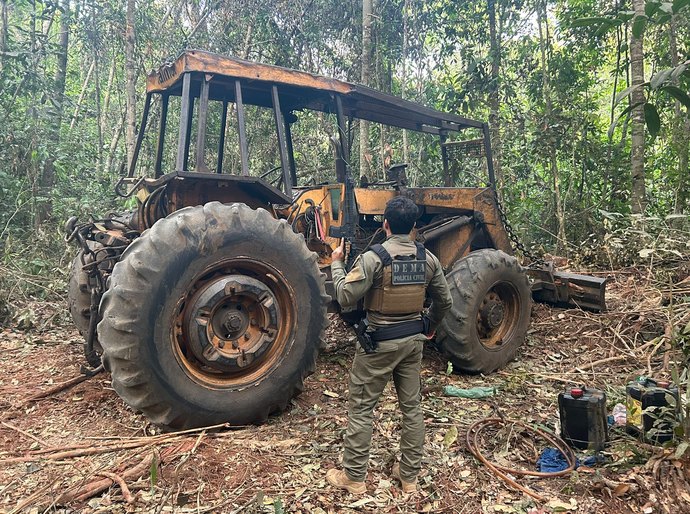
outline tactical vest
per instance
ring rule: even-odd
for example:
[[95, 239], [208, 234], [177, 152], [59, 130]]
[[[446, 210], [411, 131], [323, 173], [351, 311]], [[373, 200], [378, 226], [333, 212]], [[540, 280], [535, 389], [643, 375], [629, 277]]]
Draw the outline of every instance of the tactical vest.
[[386, 314], [396, 315], [417, 313], [423, 310], [426, 286], [426, 252], [424, 246], [420, 243], [415, 242], [417, 249], [416, 255], [402, 254], [397, 254], [393, 256], [380, 244], [373, 245], [370, 250], [377, 254], [383, 264], [383, 273], [375, 279], [372, 287], [367, 293], [364, 300], [364, 309]]

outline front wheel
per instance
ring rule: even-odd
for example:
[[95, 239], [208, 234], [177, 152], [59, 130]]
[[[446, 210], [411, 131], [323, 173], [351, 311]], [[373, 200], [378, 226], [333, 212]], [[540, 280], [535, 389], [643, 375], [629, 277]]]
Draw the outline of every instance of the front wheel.
[[315, 255], [307, 249], [304, 240], [283, 220], [275, 220], [265, 209], [254, 210], [243, 204], [226, 205], [214, 202], [203, 206], [184, 208], [157, 222], [128, 247], [115, 267], [101, 304], [102, 318], [97, 330], [104, 350], [103, 361], [112, 374], [113, 387], [126, 402], [160, 426], [179, 429], [225, 423], [239, 425], [264, 421], [270, 413], [284, 409], [292, 397], [301, 390], [304, 377], [313, 371], [326, 321], [325, 277], [318, 268]]
[[438, 330], [438, 339], [442, 347], [456, 369], [471, 373], [489, 373], [498, 369], [514, 358], [519, 347], [524, 341], [530, 320], [531, 308], [531, 293], [528, 278], [515, 258], [499, 250], [484, 249], [473, 252], [456, 262], [447, 276], [454, 305], [442, 321]]

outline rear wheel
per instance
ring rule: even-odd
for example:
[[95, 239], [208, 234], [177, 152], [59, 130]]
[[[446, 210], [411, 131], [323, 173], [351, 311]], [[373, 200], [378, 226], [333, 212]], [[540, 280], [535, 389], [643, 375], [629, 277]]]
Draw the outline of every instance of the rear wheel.
[[223, 423], [244, 424], [264, 421], [270, 413], [284, 409], [293, 395], [301, 390], [304, 377], [312, 372], [327, 319], [324, 275], [319, 271], [315, 255], [307, 249], [303, 238], [263, 209], [254, 210], [243, 204], [226, 205], [215, 202], [198, 207], [185, 208], [159, 221], [128, 247], [115, 267], [101, 304], [102, 318], [97, 330], [104, 350], [103, 364], [112, 372], [113, 387], [127, 403], [161, 426], [179, 429]]
[[488, 373], [502, 367], [515, 356], [519, 347], [524, 341], [530, 320], [531, 306], [531, 294], [528, 279], [516, 259], [501, 251], [486, 249], [473, 252], [456, 262], [447, 277], [453, 300], [453, 307], [441, 322], [438, 331], [438, 340], [456, 369], [472, 373]]
[[[72, 262], [69, 278], [68, 297], [69, 310], [73, 321], [81, 336], [87, 339], [92, 316], [91, 309], [91, 293], [98, 285], [98, 280], [95, 276], [91, 276], [84, 268], [94, 261], [93, 255], [80, 250]], [[93, 344], [84, 343], [84, 351], [87, 362], [93, 367], [100, 366], [102, 349], [94, 332], [93, 339]], [[94, 252], [103, 247], [99, 243], [88, 241], [89, 248]]]

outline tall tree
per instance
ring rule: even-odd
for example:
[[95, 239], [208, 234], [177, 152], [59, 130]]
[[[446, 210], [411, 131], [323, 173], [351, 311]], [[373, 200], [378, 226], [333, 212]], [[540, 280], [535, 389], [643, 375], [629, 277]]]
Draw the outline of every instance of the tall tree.
[[[689, 169], [690, 123], [690, 112], [683, 113], [680, 101], [675, 100], [674, 105], [674, 119], [672, 137], [672, 142], [678, 157], [678, 163], [675, 195], [673, 209], [674, 213], [679, 214], [685, 211], [690, 193]], [[678, 15], [676, 14], [672, 17], [668, 29], [671, 67], [676, 68], [679, 64], [679, 57], [677, 37]]]
[[70, 21], [71, 13], [69, 0], [62, 0], [57, 51], [57, 63], [54, 78], [54, 88], [51, 96], [52, 112], [52, 118], [49, 122], [48, 155], [44, 163], [40, 181], [40, 188], [44, 199], [37, 208], [36, 223], [40, 224], [47, 220], [52, 210], [52, 202], [48, 199], [55, 184], [55, 163], [59, 149], [60, 133], [66, 100], [65, 95], [66, 80], [68, 61]]
[[[404, 3], [402, 12], [403, 22], [401, 70], [401, 97], [406, 99], [406, 91], [408, 80], [408, 68], [407, 64], [409, 43], [409, 32], [410, 0], [404, 0]], [[409, 163], [409, 148], [408, 133], [406, 129], [402, 129], [403, 162]]]
[[[373, 0], [362, 0], [362, 42], [361, 65], [361, 83], [364, 85], [370, 85], [372, 70], [371, 62], [372, 44], [372, 26]], [[370, 168], [369, 164], [371, 157], [369, 146], [369, 121], [360, 120], [360, 156], [359, 160], [360, 164], [360, 177], [368, 175]]]
[[548, 24], [546, 5], [547, 0], [538, 0], [538, 21], [542, 79], [542, 92], [545, 106], [544, 117], [544, 135], [547, 141], [549, 168], [552, 180], [554, 192], [554, 201], [557, 225], [557, 251], [563, 251], [567, 243], [565, 228], [565, 219], [564, 206], [560, 188], [560, 180], [556, 141], [554, 130], [553, 109], [549, 59], [547, 54], [550, 54], [551, 45]]
[[645, 93], [642, 85], [644, 81], [644, 66], [643, 33], [639, 27], [644, 25], [634, 23], [645, 18], [645, 0], [632, 0], [635, 16], [629, 45], [630, 53], [631, 86], [634, 88], [630, 96], [630, 101], [633, 106], [631, 122], [631, 194], [630, 201], [632, 214], [640, 214], [644, 212], [646, 204], [645, 179]]
[[498, 188], [501, 192], [503, 183], [503, 176], [501, 164], [501, 137], [500, 132], [501, 128], [500, 117], [500, 90], [499, 86], [501, 59], [501, 51], [499, 35], [497, 31], [497, 21], [496, 0], [487, 0], [487, 7], [489, 22], [490, 48], [489, 58], [491, 65], [489, 84], [489, 105], [490, 109], [489, 122], [490, 126], [493, 151], [493, 164]]
[[5, 60], [5, 55], [7, 50], [8, 28], [8, 9], [7, 0], [0, 0], [0, 70], [2, 70]]
[[128, 163], [131, 163], [134, 151], [136, 134], [136, 77], [135, 52], [135, 0], [127, 0], [126, 17], [125, 46], [126, 97], [127, 116], [126, 131], [126, 137], [127, 157]]

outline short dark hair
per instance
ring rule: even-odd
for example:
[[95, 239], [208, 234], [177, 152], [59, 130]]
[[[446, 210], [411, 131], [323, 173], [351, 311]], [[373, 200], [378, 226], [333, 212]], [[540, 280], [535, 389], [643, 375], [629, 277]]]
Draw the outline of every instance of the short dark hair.
[[387, 203], [384, 212], [384, 219], [388, 221], [390, 229], [393, 234], [409, 234], [414, 226], [418, 215], [418, 208], [412, 200], [403, 196], [396, 196]]

